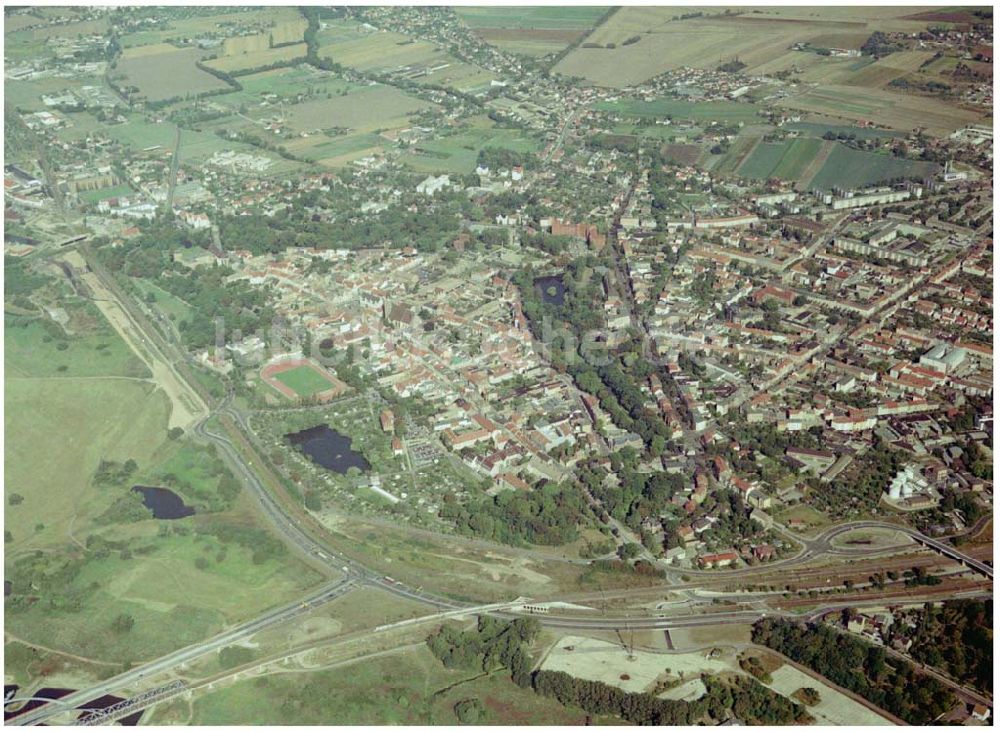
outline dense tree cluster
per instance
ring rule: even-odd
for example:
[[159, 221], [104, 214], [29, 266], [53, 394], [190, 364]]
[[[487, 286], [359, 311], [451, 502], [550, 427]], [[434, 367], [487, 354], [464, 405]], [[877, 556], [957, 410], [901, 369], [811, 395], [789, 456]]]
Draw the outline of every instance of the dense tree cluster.
[[582, 496], [576, 489], [568, 485], [549, 483], [529, 492], [503, 491], [492, 497], [465, 504], [445, 499], [439, 516], [455, 523], [460, 533], [517, 545], [525, 542], [546, 545], [558, 545], [568, 543], [576, 539], [578, 526], [583, 518], [585, 507]]
[[916, 612], [917, 620], [909, 652], [915, 659], [938, 668], [950, 675], [987, 693], [992, 693], [993, 648], [992, 643], [992, 600], [981, 600], [963, 599], [944, 602], [939, 608], [928, 604]]
[[480, 668], [486, 673], [502, 666], [510, 672], [512, 680], [521, 687], [528, 687], [531, 683], [531, 662], [528, 651], [539, 630], [538, 620], [527, 617], [508, 622], [481, 615], [475, 628], [464, 632], [451, 625], [445, 625], [436, 633], [428, 638], [427, 643], [432, 653], [448, 668]]
[[884, 649], [824, 625], [810, 626], [783, 619], [769, 618], [758, 621], [753, 628], [753, 641], [771, 648], [820, 673], [838, 685], [855, 693], [913, 725], [928, 725], [954, 705], [953, 693], [932, 677], [918, 674], [910, 663], [889, 656]]
[[563, 672], [542, 670], [536, 672], [533, 679], [535, 690], [543, 695], [556, 698], [562, 704], [581, 708], [591, 713], [615, 715], [633, 724], [675, 726], [694, 725], [707, 717], [716, 723], [733, 716], [745, 723], [775, 725], [807, 722], [810, 718], [803, 708], [750, 678], [731, 678], [724, 680], [707, 675], [701, 676], [708, 692], [696, 701], [667, 700], [645, 693], [632, 693], [600, 682], [580, 679]]
[[876, 509], [886, 487], [903, 465], [903, 460], [899, 452], [891, 448], [876, 435], [873, 448], [856, 459], [850, 470], [827, 485], [821, 490], [814, 491], [811, 498], [815, 505], [834, 517], [843, 517], [861, 513], [870, 513]]
[[480, 150], [477, 161], [478, 165], [487, 167], [492, 171], [505, 171], [519, 166], [527, 169], [532, 169], [538, 165], [538, 156], [531, 153], [520, 152], [500, 147], [488, 146]]

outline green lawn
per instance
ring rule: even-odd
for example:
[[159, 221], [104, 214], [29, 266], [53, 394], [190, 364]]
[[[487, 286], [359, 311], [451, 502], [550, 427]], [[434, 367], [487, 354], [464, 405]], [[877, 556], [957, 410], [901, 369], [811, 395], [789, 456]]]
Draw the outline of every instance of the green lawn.
[[303, 365], [280, 373], [275, 376], [276, 379], [296, 392], [299, 396], [308, 397], [320, 392], [332, 389], [334, 385], [321, 375], [312, 367]]

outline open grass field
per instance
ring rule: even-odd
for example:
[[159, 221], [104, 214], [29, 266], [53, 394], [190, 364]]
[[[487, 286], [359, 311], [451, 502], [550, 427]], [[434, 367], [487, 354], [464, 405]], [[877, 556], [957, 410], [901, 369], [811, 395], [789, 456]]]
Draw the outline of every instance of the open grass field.
[[223, 56], [219, 58], [206, 61], [205, 65], [211, 68], [228, 73], [267, 66], [274, 63], [283, 62], [305, 57], [307, 49], [305, 42], [296, 44], [247, 52]]
[[855, 86], [829, 85], [811, 89], [799, 94], [781, 100], [776, 104], [781, 107], [820, 114], [840, 124], [864, 121], [902, 131], [910, 131], [917, 127], [925, 127], [931, 134], [940, 135], [947, 134], [964, 125], [986, 122], [983, 114], [940, 99], [904, 94], [878, 89], [868, 89]]
[[205, 51], [194, 48], [179, 49], [168, 44], [155, 45], [126, 50], [113, 73], [116, 77], [121, 78], [124, 85], [133, 85], [139, 88], [139, 93], [151, 101], [155, 101], [198, 94], [203, 92], [229, 88], [226, 83], [197, 68], [194, 64], [206, 55]]
[[[88, 658], [121, 663], [148, 660], [221, 631], [226, 625], [255, 616], [270, 607], [298, 596], [319, 578], [290, 559], [273, 559], [257, 564], [251, 558], [251, 550], [209, 536], [189, 535], [157, 535], [155, 520], [132, 526], [127, 533], [130, 547], [143, 553], [124, 560], [116, 551], [108, 555], [85, 553], [73, 561], [74, 573], [61, 594], [83, 597], [79, 611], [52, 609], [44, 601], [23, 610], [5, 612], [5, 631], [14, 637]], [[134, 626], [128, 634], [112, 630], [112, 621], [122, 613], [134, 618]], [[204, 569], [195, 564], [198, 558], [208, 559]], [[122, 539], [122, 535], [110, 534], [108, 538]], [[243, 514], [239, 520], [249, 520], [249, 515]], [[212, 515], [211, 520], [225, 520]]]
[[[219, 151], [232, 150], [269, 158], [275, 161], [267, 170], [267, 174], [276, 174], [298, 164], [282, 160], [274, 153], [244, 143], [224, 139], [207, 130], [199, 131], [184, 128], [182, 132], [180, 158], [182, 164], [199, 164]], [[156, 123], [146, 121], [135, 114], [127, 123], [107, 127], [105, 131], [109, 136], [130, 147], [136, 152], [157, 145], [162, 148], [158, 153], [168, 156], [172, 152], [176, 139], [176, 126], [169, 122]]]
[[44, 326], [40, 320], [31, 321], [9, 315], [5, 316], [5, 342], [4, 365], [7, 379], [25, 378], [42, 379], [59, 376], [72, 377], [148, 377], [149, 371], [106, 323], [94, 306], [66, 307], [70, 319], [69, 327], [76, 326], [80, 330], [72, 336], [53, 337], [60, 330], [52, 325]]
[[544, 724], [549, 725], [575, 725], [583, 723], [586, 713], [575, 709], [567, 709], [556, 701], [518, 687], [502, 672], [485, 677], [477, 670], [447, 670], [423, 645], [339, 667], [308, 673], [279, 673], [237, 683], [196, 699], [191, 722], [197, 724], [282, 724], [293, 718], [302, 724], [453, 725], [459, 723], [452, 708], [459, 700], [478, 697], [485, 708], [478, 723], [494, 725]]
[[26, 378], [12, 377], [9, 371], [5, 384], [5, 492], [22, 494], [24, 502], [5, 511], [5, 528], [13, 533], [13, 541], [7, 545], [7, 554], [68, 541], [73, 526], [82, 527], [103, 511], [113, 499], [90, 485], [90, 478], [101, 459], [125, 460], [131, 458], [142, 464], [148, 463], [166, 435], [167, 403], [163, 394], [145, 383], [96, 377]]
[[419, 172], [437, 172], [470, 173], [475, 169], [480, 150], [486, 147], [498, 147], [520, 152], [534, 152], [542, 147], [537, 140], [522, 131], [490, 127], [477, 128], [461, 131], [456, 134], [421, 143], [411, 151], [401, 157], [401, 162]]
[[799, 181], [809, 164], [819, 152], [822, 144], [821, 140], [813, 138], [799, 138], [780, 143], [760, 143], [738, 169], [739, 176], [761, 180], [766, 180], [773, 177], [791, 181]]
[[856, 150], [837, 143], [822, 167], [807, 185], [810, 190], [827, 190], [835, 187], [844, 188], [859, 188], [893, 180], [898, 177], [903, 177], [920, 179], [931, 176], [939, 167], [932, 163], [897, 158], [882, 154]]
[[602, 111], [617, 113], [623, 116], [645, 118], [667, 118], [700, 122], [705, 121], [714, 121], [726, 123], [752, 123], [762, 120], [758, 115], [758, 109], [755, 105], [736, 102], [694, 102], [676, 99], [663, 98], [650, 101], [627, 99], [598, 103], [595, 108]]
[[[83, 328], [92, 313], [86, 311], [70, 315], [69, 326], [80, 328], [80, 334], [69, 336], [69, 348], [54, 355], [40, 346], [46, 333], [40, 326], [6, 327], [5, 434], [5, 496], [20, 495], [23, 499], [5, 510], [5, 530], [11, 534], [5, 551], [5, 575], [18, 585], [17, 594], [35, 591], [38, 600], [5, 610], [5, 633], [12, 638], [114, 665], [149, 659], [198, 640], [300, 594], [320, 578], [287, 554], [254, 561], [250, 547], [191, 532], [193, 526], [228, 524], [238, 530], [257, 530], [257, 515], [248, 496], [239, 495], [224, 512], [200, 514], [167, 524], [172, 530], [161, 531], [163, 521], [147, 518], [131, 523], [112, 508], [133, 484], [163, 484], [169, 474], [190, 505], [220, 505], [216, 492], [224, 468], [210, 454], [186, 441], [167, 438], [169, 404], [163, 391], [146, 382], [121, 377], [131, 366], [122, 340], [94, 325]], [[134, 459], [138, 469], [120, 484], [101, 485], [92, 479], [102, 459], [122, 463]], [[27, 659], [23, 666], [11, 670], [32, 679], [45, 668]], [[120, 615], [132, 616], [134, 624], [128, 632], [115, 631], [111, 623]], [[61, 353], [76, 354], [66, 371], [59, 371]], [[94, 344], [106, 345], [110, 356], [90, 356]], [[115, 549], [100, 549], [100, 541], [115, 541]], [[36, 578], [57, 572], [60, 578], [54, 582]]]

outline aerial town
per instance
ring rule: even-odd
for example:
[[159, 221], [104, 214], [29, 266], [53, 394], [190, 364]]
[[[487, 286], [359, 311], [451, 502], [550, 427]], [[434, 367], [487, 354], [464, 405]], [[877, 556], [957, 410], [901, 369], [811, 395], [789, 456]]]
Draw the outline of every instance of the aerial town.
[[992, 7], [342, 6], [97, 6], [4, 8], [5, 724], [390, 725], [992, 725], [993, 163]]

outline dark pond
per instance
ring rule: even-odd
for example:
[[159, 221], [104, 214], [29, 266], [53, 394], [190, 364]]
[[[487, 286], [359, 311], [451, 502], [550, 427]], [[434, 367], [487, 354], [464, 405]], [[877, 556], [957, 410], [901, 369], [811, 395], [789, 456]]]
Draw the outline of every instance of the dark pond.
[[12, 583], [8, 580], [4, 580], [4, 596], [10, 596], [12, 592]]
[[185, 504], [182, 498], [169, 489], [158, 487], [136, 485], [131, 489], [142, 494], [144, 505], [152, 511], [155, 518], [169, 520], [183, 518], [195, 514], [195, 509]]
[[539, 291], [543, 301], [548, 304], [562, 305], [565, 297], [565, 286], [561, 276], [547, 276], [534, 279], [534, 285]]
[[352, 438], [341, 434], [324, 423], [320, 425], [285, 435], [288, 440], [316, 463], [340, 474], [344, 474], [352, 467], [356, 467], [362, 471], [370, 470], [370, 465], [363, 455], [351, 448]]

